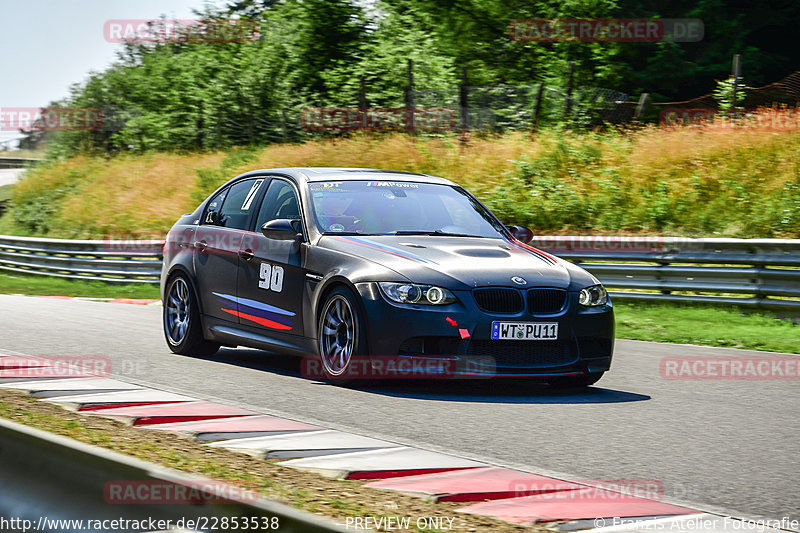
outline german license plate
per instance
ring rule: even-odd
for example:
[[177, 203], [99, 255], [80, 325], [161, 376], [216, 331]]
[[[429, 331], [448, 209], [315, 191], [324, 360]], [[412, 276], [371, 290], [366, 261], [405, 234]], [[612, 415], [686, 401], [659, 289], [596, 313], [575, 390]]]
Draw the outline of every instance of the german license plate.
[[548, 322], [492, 322], [492, 331], [491, 338], [495, 340], [554, 340], [558, 338], [558, 323]]

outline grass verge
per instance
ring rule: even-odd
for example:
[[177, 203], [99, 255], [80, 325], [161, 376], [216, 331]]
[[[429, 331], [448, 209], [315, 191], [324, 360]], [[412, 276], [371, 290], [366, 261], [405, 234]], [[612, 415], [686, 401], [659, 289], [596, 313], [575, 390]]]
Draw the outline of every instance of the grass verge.
[[615, 303], [617, 338], [662, 342], [738, 348], [791, 353], [800, 353], [800, 325], [790, 320], [783, 320], [768, 312], [751, 312], [729, 307], [678, 304], [674, 303]]
[[13, 294], [90, 297], [101, 298], [132, 298], [155, 299], [160, 298], [158, 284], [144, 283], [113, 283], [98, 281], [78, 280], [40, 275], [19, 273], [0, 270], [0, 294]]
[[248, 455], [219, 448], [206, 447], [186, 437], [162, 431], [135, 428], [114, 420], [68, 411], [58, 406], [35, 400], [18, 391], [0, 390], [0, 417], [158, 464], [219, 480], [255, 488], [264, 496], [316, 514], [330, 517], [343, 523], [347, 517], [364, 516], [380, 517], [384, 516], [409, 517], [412, 524], [420, 517], [442, 517], [455, 518], [452, 531], [513, 533], [526, 531], [544, 533], [550, 531], [543, 528], [518, 526], [493, 519], [455, 512], [464, 503], [431, 503], [419, 498], [363, 487], [364, 482], [329, 479], [319, 475], [277, 465], [272, 461], [261, 460]]
[[8, 201], [12, 198], [13, 194], [13, 184], [9, 184], [0, 186], [0, 202]]

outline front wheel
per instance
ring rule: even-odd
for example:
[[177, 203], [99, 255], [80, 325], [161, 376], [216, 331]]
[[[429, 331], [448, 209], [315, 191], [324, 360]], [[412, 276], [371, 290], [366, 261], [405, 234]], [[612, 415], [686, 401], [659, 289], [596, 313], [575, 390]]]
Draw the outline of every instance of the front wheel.
[[585, 388], [591, 386], [601, 379], [605, 372], [597, 372], [576, 376], [568, 376], [552, 378], [547, 383], [552, 387], [558, 389]]
[[327, 298], [320, 314], [318, 329], [318, 349], [325, 377], [332, 383], [339, 385], [346, 385], [352, 383], [355, 379], [352, 372], [352, 365], [353, 357], [361, 355], [366, 346], [364, 324], [356, 298], [348, 288], [340, 287], [331, 292]]
[[163, 306], [163, 327], [168, 346], [173, 353], [184, 355], [209, 356], [217, 352], [220, 347], [218, 343], [207, 340], [203, 337], [198, 303], [189, 284], [183, 274], [177, 274], [171, 279], [166, 288]]

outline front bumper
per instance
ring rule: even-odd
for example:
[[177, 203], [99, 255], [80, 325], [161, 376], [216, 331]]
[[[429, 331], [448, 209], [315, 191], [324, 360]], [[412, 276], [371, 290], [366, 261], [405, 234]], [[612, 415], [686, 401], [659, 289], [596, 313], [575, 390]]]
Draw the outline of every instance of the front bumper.
[[[371, 356], [375, 361], [407, 359], [415, 364], [415, 377], [420, 368], [434, 376], [449, 377], [513, 377], [548, 378], [583, 375], [608, 371], [612, 360], [614, 343], [614, 316], [611, 302], [599, 308], [585, 308], [579, 305], [577, 292], [567, 292], [567, 303], [560, 312], [549, 314], [533, 314], [527, 308], [515, 314], [498, 314], [488, 313], [479, 308], [471, 291], [453, 291], [459, 301], [446, 306], [402, 305], [388, 301], [382, 294], [376, 283], [361, 283], [356, 285], [363, 301], [367, 324], [367, 340]], [[491, 330], [493, 321], [526, 322], [557, 322], [559, 326], [558, 339], [550, 341], [491, 340]]]

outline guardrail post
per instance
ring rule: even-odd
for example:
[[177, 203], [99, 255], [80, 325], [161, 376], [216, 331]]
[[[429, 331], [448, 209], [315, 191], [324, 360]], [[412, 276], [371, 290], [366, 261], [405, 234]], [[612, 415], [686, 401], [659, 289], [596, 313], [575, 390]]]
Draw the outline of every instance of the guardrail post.
[[459, 87], [460, 124], [460, 129], [466, 132], [469, 128], [469, 113], [468, 90], [468, 80], [466, 67], [461, 67], [461, 83]]
[[574, 62], [570, 62], [569, 67], [569, 75], [568, 80], [566, 100], [565, 113], [565, 124], [569, 119], [571, 114], [572, 104], [573, 85], [575, 64]]
[[741, 54], [736, 54], [733, 56], [732, 67], [733, 84], [732, 93], [732, 107], [731, 111], [735, 113], [737, 106], [737, 97], [739, 80], [741, 72]]
[[649, 97], [649, 93], [644, 92], [646, 93], [642, 93], [636, 107], [633, 120], [638, 121], [643, 113]]
[[405, 94], [405, 104], [407, 111], [409, 114], [409, 127], [411, 132], [415, 133], [415, 108], [414, 89], [413, 66], [413, 61], [409, 58], [407, 61], [407, 84]]
[[359, 80], [359, 84], [358, 105], [360, 111], [362, 115], [362, 129], [365, 130], [367, 129], [367, 124], [368, 104], [366, 94], [366, 83], [365, 79], [362, 75]]
[[541, 112], [542, 103], [544, 87], [544, 83], [542, 81], [538, 86], [533, 119], [533, 129], [535, 130], [538, 128]]

